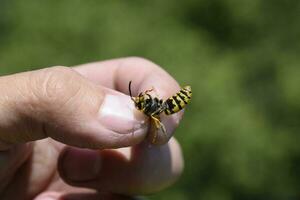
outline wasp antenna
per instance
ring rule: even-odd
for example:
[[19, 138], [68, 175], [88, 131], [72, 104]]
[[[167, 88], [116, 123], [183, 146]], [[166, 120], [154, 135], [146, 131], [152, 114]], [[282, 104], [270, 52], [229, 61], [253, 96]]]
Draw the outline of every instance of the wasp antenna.
[[129, 84], [129, 93], [132, 100], [134, 100], [132, 94], [131, 89], [131, 85], [132, 81], [130, 81]]

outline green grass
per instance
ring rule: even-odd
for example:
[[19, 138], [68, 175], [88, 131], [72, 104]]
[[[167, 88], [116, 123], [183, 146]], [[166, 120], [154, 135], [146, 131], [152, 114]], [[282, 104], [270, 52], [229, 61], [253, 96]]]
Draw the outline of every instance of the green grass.
[[185, 171], [179, 182], [174, 186], [149, 198], [154, 200], [165, 199], [183, 200], [196, 198], [209, 200], [252, 199], [291, 199], [299, 195], [300, 175], [300, 150], [299, 146], [300, 136], [300, 56], [300, 2], [296, 0], [281, 1], [277, 0], [264, 1], [254, 0], [239, 1], [235, 0], [140, 1], [122, 1], [118, 0], [108, 1], [83, 0], [40, 1], [2, 0], [0, 4], [0, 73], [4, 74], [56, 65], [69, 66], [82, 63], [119, 57], [138, 56], [147, 58], [160, 65], [177, 79], [182, 85], [191, 84], [194, 92], [192, 103], [188, 108], [182, 124], [175, 134], [182, 145], [186, 161]]

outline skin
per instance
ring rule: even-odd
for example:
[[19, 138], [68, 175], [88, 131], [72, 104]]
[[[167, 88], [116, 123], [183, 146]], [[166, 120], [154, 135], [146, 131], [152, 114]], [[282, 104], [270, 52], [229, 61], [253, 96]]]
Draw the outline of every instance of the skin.
[[182, 112], [169, 116], [162, 116], [162, 123], [166, 126], [167, 136], [158, 131], [155, 145], [150, 143], [153, 135], [156, 130], [145, 115], [137, 110], [128, 95], [128, 84], [131, 79], [133, 96], [152, 87], [155, 94], [164, 99], [176, 93], [179, 89], [177, 82], [167, 73], [154, 63], [141, 58], [123, 58], [100, 62], [90, 63], [71, 68], [61, 67], [52, 67], [39, 70], [0, 77], [0, 180], [0, 193], [1, 199], [34, 199], [38, 200], [59, 199], [132, 199], [136, 195], [142, 195], [157, 192], [171, 185], [180, 175], [183, 169], [183, 160], [180, 147], [172, 135], [182, 116]]

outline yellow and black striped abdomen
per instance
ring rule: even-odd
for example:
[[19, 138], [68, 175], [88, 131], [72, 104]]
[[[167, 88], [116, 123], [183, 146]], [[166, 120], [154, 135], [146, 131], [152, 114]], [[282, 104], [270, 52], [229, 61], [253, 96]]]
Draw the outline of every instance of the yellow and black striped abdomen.
[[181, 110], [185, 107], [186, 104], [188, 104], [192, 96], [191, 86], [187, 86], [183, 88], [175, 95], [167, 99], [164, 103], [166, 104], [166, 108], [164, 111], [166, 115], [170, 115], [177, 112]]

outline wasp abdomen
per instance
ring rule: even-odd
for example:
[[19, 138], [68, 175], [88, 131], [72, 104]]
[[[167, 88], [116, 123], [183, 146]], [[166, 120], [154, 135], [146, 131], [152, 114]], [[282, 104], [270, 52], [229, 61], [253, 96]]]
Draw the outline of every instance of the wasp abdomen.
[[186, 104], [188, 104], [191, 98], [192, 94], [191, 87], [189, 86], [187, 86], [183, 88], [175, 95], [167, 99], [164, 103], [165, 103], [167, 108], [164, 111], [166, 115], [170, 115], [177, 112], [181, 110], [185, 107]]

